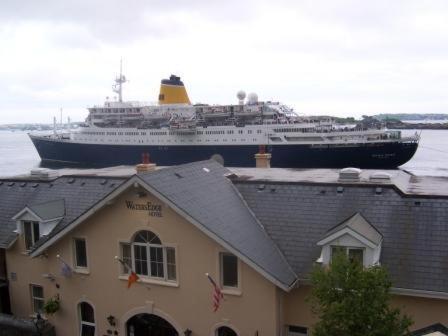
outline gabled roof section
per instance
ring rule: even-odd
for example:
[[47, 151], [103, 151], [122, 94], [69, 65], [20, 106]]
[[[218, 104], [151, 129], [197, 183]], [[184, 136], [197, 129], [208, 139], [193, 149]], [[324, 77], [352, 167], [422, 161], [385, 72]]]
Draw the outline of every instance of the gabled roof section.
[[222, 245], [283, 289], [288, 290], [297, 278], [282, 253], [260, 224], [230, 180], [225, 177], [230, 171], [215, 161], [211, 160], [177, 166], [160, 170], [154, 172], [137, 175], [154, 191], [174, 205], [174, 210], [185, 216], [203, 232]]
[[59, 200], [54, 200], [36, 204], [30, 204], [28, 207], [41, 218], [44, 220], [49, 220], [62, 217], [65, 215], [65, 203], [64, 199], [57, 199]]
[[354, 233], [359, 235], [363, 238], [370, 242], [374, 246], [378, 246], [381, 242], [383, 238], [380, 232], [371, 224], [358, 212], [353, 215], [336, 226], [328, 230], [324, 237], [316, 244], [321, 245], [326, 244], [331, 241], [343, 234], [348, 233]]
[[14, 231], [16, 228], [16, 221], [12, 218], [25, 208], [38, 212], [43, 217], [48, 218], [62, 213], [62, 204], [64, 204], [65, 211], [61, 220], [49, 235], [39, 240], [36, 245], [41, 245], [49, 236], [53, 235], [68, 225], [84, 213], [94, 204], [102, 199], [124, 182], [124, 178], [64, 176], [51, 181], [24, 180], [2, 179], [0, 185], [0, 248], [8, 248], [14, 241], [17, 235]]
[[35, 246], [31, 255], [35, 257], [61, 238], [114, 198], [135, 184], [139, 185], [144, 188], [167, 204], [175, 211], [212, 239], [236, 255], [244, 262], [255, 269], [271, 282], [285, 290], [289, 290], [295, 282], [297, 277], [278, 247], [265, 231], [263, 227], [248, 207], [238, 191], [229, 179], [224, 176], [230, 172], [214, 160], [197, 162], [165, 168], [152, 172], [135, 175], [96, 202], [91, 202], [84, 212], [69, 222], [65, 219], [50, 233], [46, 239], [41, 239]]
[[65, 214], [65, 203], [64, 199], [55, 200], [47, 201], [40, 203], [27, 205], [17, 214], [12, 218], [14, 219], [18, 218], [25, 212], [31, 212], [32, 215], [36, 216], [39, 220], [43, 221], [47, 221], [59, 218], [62, 218]]
[[317, 244], [337, 223], [341, 223], [358, 212], [384, 236], [381, 245], [381, 264], [388, 269], [393, 287], [417, 292], [448, 293], [448, 243], [448, 233], [446, 229], [448, 221], [448, 199], [436, 197], [405, 196], [392, 187], [383, 187], [381, 195], [376, 194], [376, 186], [344, 185], [343, 194], [338, 191], [338, 184], [321, 183], [275, 182], [273, 172], [270, 180], [250, 181], [234, 181], [235, 185], [249, 206], [270, 236], [277, 244], [300, 279], [308, 279], [315, 262], [321, 254], [323, 248]]

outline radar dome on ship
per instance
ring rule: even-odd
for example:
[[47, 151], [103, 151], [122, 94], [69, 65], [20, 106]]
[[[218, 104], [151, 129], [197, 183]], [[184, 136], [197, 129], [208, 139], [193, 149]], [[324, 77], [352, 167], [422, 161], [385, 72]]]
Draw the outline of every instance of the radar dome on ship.
[[246, 94], [245, 91], [241, 90], [237, 92], [237, 98], [240, 100], [244, 100], [246, 98]]
[[255, 93], [249, 93], [248, 98], [248, 104], [256, 104], [258, 101], [258, 95]]
[[237, 97], [239, 101], [240, 104], [244, 104], [244, 101], [246, 97], [246, 95], [245, 91], [241, 90], [237, 92]]

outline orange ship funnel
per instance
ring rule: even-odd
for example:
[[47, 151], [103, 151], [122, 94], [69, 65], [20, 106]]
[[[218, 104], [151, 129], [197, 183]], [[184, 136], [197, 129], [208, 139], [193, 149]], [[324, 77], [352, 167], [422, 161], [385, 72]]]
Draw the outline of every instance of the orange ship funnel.
[[171, 75], [169, 79], [163, 79], [161, 82], [159, 97], [159, 104], [191, 104], [188, 96], [187, 92], [183, 83], [178, 76]]

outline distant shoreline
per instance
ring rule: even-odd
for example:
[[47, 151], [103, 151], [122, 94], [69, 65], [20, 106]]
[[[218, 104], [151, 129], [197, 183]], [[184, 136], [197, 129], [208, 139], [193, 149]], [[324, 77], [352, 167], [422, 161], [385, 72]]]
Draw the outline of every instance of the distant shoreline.
[[448, 123], [410, 123], [404, 122], [390, 121], [386, 121], [386, 127], [392, 129], [417, 129], [421, 130], [425, 129], [430, 130], [448, 130]]

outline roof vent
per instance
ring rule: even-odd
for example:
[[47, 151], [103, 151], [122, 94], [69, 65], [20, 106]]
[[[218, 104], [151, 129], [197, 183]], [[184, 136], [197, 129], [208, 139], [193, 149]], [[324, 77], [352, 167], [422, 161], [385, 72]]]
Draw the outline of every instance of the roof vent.
[[362, 171], [361, 169], [357, 168], [350, 167], [348, 168], [344, 168], [340, 170], [339, 175], [339, 181], [350, 182], [355, 182], [360, 181], [360, 175]]
[[59, 174], [58, 173], [56, 170], [54, 170], [43, 168], [39, 168], [35, 169], [32, 169], [30, 173], [31, 177], [34, 178], [48, 180], [57, 178]]
[[383, 172], [375, 172], [370, 175], [370, 181], [381, 182], [390, 182], [391, 180], [391, 176], [389, 173]]

